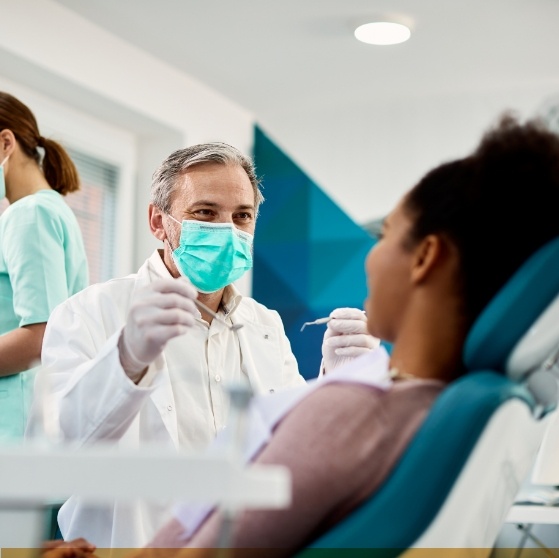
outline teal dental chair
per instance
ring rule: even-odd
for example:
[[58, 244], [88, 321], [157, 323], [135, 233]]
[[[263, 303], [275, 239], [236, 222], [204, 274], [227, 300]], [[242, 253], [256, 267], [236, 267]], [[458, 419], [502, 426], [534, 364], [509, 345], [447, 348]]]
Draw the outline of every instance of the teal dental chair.
[[387, 558], [400, 555], [413, 556], [417, 549], [466, 549], [459, 556], [488, 556], [507, 513], [522, 482], [533, 464], [545, 429], [547, 415], [557, 404], [557, 359], [559, 355], [559, 237], [537, 251], [515, 274], [494, 298], [475, 322], [466, 340], [463, 356], [468, 373], [448, 386], [437, 399], [425, 421], [390, 476], [376, 493], [342, 522], [298, 554], [298, 558], [354, 556]]

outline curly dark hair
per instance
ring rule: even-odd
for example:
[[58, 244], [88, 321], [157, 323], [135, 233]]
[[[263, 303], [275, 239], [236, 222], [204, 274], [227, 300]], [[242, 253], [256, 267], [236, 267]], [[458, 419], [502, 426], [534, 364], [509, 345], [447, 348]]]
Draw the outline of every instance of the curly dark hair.
[[441, 165], [428, 173], [406, 196], [404, 206], [413, 221], [409, 241], [414, 244], [429, 234], [442, 234], [456, 246], [460, 255], [460, 288], [462, 292], [467, 323], [471, 324], [485, 306], [510, 277], [532, 253], [559, 234], [559, 137], [547, 129], [541, 122], [533, 120], [521, 125], [513, 116], [507, 114], [501, 118], [497, 125], [485, 134], [476, 150], [468, 157]]

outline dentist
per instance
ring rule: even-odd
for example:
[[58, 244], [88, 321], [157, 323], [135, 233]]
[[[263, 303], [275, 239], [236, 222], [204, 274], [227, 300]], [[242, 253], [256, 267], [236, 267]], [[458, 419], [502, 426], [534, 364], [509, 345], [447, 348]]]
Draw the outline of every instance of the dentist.
[[[254, 394], [272, 393], [283, 388], [304, 383], [278, 313], [239, 293], [233, 283], [252, 267], [252, 244], [259, 204], [263, 201], [252, 162], [235, 148], [222, 143], [210, 143], [179, 150], [169, 155], [153, 176], [148, 222], [152, 233], [164, 245], [153, 253], [136, 274], [91, 286], [56, 309], [47, 325], [42, 355], [45, 374], [49, 374], [62, 436], [86, 444], [109, 440], [123, 446], [136, 447], [150, 443], [178, 449], [204, 448], [226, 424], [229, 404], [224, 385], [233, 382], [246, 384]], [[116, 503], [108, 507], [86, 507], [72, 497], [60, 510], [59, 524], [65, 540], [83, 536], [99, 547], [138, 547], [147, 543], [170, 512], [171, 503]], [[359, 353], [372, 343], [362, 313], [356, 323], [360, 332], [350, 342]], [[221, 321], [204, 312], [200, 313], [193, 302], [197, 298], [221, 317]], [[335, 351], [326, 352], [326, 371], [337, 365]], [[243, 328], [233, 332], [227, 325], [242, 324]], [[31, 426], [40, 416], [36, 412]]]

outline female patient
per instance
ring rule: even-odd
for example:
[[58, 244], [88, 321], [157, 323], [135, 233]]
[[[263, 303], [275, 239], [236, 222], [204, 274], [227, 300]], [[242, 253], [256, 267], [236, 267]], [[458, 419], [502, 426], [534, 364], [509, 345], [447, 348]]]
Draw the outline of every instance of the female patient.
[[[293, 480], [293, 503], [285, 511], [248, 511], [242, 514], [235, 527], [234, 546], [242, 548], [266, 548], [266, 556], [288, 556], [309, 543], [350, 512], [377, 489], [410, 440], [442, 387], [463, 373], [462, 348], [467, 333], [475, 318], [511, 275], [537, 249], [559, 234], [559, 138], [534, 123], [521, 125], [508, 116], [486, 135], [472, 156], [445, 164], [428, 173], [401, 201], [385, 221], [381, 240], [366, 258], [369, 294], [365, 304], [369, 333], [394, 343], [390, 365], [396, 379], [388, 391], [358, 384], [330, 383], [315, 390], [280, 421], [269, 444], [255, 459], [259, 463], [289, 466]], [[221, 517], [216, 511], [189, 540], [185, 540], [183, 526], [175, 519], [162, 529], [151, 546], [162, 548], [186, 544], [199, 548], [185, 556], [206, 556], [207, 548], [215, 545]], [[232, 555], [243, 556], [242, 549]]]
[[[281, 511], [246, 511], [235, 524], [233, 556], [243, 556], [251, 548], [266, 549], [264, 556], [290, 556], [352, 511], [378, 488], [417, 429], [442, 387], [463, 373], [462, 348], [467, 333], [475, 318], [511, 275], [538, 248], [559, 234], [559, 138], [532, 123], [523, 126], [506, 117], [496, 128], [487, 134], [473, 155], [441, 166], [427, 174], [400, 202], [384, 223], [382, 238], [366, 260], [369, 294], [365, 303], [369, 333], [394, 343], [390, 365], [396, 381], [386, 390], [358, 383], [329, 383], [317, 388], [280, 421], [269, 444], [257, 455], [256, 462], [289, 466], [293, 482], [293, 502], [289, 509]], [[187, 557], [211, 555], [220, 525], [219, 512], [214, 512], [189, 541], [178, 518], [169, 522], [151, 544], [158, 549], [187, 545], [199, 548], [181, 552]]]

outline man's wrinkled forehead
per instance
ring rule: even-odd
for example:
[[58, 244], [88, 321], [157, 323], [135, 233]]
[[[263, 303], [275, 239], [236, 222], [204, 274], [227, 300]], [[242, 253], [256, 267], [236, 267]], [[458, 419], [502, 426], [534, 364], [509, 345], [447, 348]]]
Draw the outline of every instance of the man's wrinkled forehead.
[[[255, 209], [256, 203], [256, 193], [248, 175], [242, 166], [235, 163], [204, 162], [195, 164], [182, 171], [177, 177], [171, 196], [171, 205], [180, 197], [182, 202], [188, 200], [189, 204], [202, 204], [211, 205], [215, 203], [213, 198], [217, 196], [221, 197], [225, 194], [229, 194], [237, 199], [244, 198], [239, 204], [247, 208]], [[231, 177], [227, 176], [229, 169], [233, 169], [239, 175]]]

